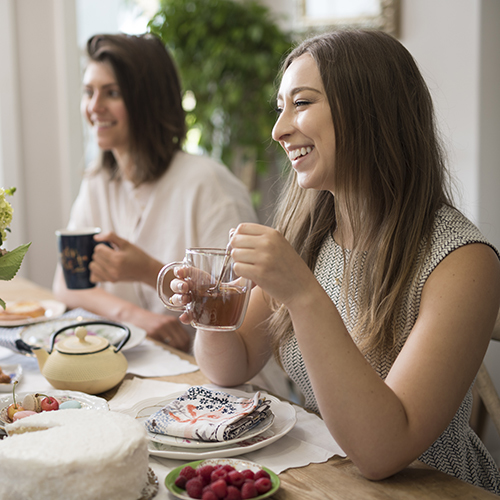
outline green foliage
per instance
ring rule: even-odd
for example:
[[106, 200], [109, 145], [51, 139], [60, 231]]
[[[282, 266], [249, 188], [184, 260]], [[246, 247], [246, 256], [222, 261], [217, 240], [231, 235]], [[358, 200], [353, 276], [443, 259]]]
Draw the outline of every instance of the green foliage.
[[[273, 19], [268, 9], [254, 0], [238, 2], [231, 0], [162, 0], [160, 10], [149, 23], [150, 30], [160, 36], [173, 54], [178, 66], [184, 89], [193, 91], [197, 105], [187, 118], [189, 126], [199, 128], [201, 132], [200, 146], [210, 154], [217, 147], [222, 147], [221, 158], [229, 167], [233, 161], [232, 150], [237, 146], [256, 148], [258, 169], [265, 171], [271, 139], [271, 131], [275, 121], [274, 106], [274, 85], [282, 56], [292, 47], [292, 36], [280, 29]], [[218, 144], [217, 136], [222, 138]]]
[[[14, 278], [20, 268], [24, 257], [31, 243], [27, 243], [20, 246], [15, 249], [4, 254], [0, 256], [0, 279], [3, 280], [8, 281]], [[0, 307], [5, 308], [5, 302], [0, 298]]]

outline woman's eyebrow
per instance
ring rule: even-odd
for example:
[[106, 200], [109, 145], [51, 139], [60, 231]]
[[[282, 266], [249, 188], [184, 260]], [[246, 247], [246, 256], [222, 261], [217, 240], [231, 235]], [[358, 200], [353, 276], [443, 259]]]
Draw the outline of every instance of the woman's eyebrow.
[[[293, 96], [303, 91], [311, 91], [316, 93], [321, 94], [321, 91], [315, 88], [307, 86], [302, 86], [300, 87], [296, 87], [291, 90], [290, 95]], [[282, 97], [281, 93], [277, 95], [277, 99], [282, 99]]]

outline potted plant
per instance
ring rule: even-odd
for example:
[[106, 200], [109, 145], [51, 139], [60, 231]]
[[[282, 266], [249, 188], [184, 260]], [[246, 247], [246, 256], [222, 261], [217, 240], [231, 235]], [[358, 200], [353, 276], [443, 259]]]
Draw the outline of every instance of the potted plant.
[[275, 80], [282, 57], [292, 47], [292, 36], [281, 29], [273, 18], [268, 8], [253, 0], [238, 2], [231, 0], [162, 0], [158, 11], [148, 25], [152, 33], [158, 34], [172, 52], [178, 66], [184, 89], [193, 93], [196, 105], [187, 115], [188, 126], [199, 131], [199, 144], [205, 151], [221, 160], [246, 181], [250, 188], [254, 188], [253, 172], [265, 173], [276, 156], [276, 150], [270, 138], [275, 119], [273, 97]]

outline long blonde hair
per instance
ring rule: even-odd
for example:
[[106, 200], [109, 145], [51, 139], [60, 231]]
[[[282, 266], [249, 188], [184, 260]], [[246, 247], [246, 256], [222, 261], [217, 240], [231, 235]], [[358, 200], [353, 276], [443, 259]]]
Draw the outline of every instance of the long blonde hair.
[[[335, 131], [336, 148], [334, 174], [335, 196], [329, 192], [305, 190], [298, 186], [292, 170], [278, 208], [275, 226], [288, 240], [309, 266], [313, 270], [324, 238], [346, 222], [352, 228], [354, 241], [348, 260], [344, 251], [344, 276], [341, 292], [346, 299], [354, 293], [349, 287], [350, 278], [355, 276], [358, 313], [351, 334], [361, 339], [360, 347], [363, 351], [394, 348], [396, 338], [395, 319], [406, 289], [416, 274], [417, 256], [422, 243], [429, 240], [436, 212], [442, 205], [451, 205], [444, 157], [436, 129], [431, 96], [412, 56], [396, 39], [382, 32], [363, 30], [345, 30], [317, 36], [303, 42], [291, 52], [283, 63], [282, 74], [297, 57], [309, 52], [317, 64], [329, 102]], [[292, 330], [291, 320], [285, 308], [275, 303], [275, 311], [270, 320], [276, 357]]]

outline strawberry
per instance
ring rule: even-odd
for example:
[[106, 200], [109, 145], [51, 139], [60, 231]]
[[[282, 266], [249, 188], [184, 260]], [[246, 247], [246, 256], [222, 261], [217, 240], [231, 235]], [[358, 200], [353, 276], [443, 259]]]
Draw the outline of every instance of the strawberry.
[[202, 494], [203, 486], [201, 479], [195, 477], [193, 478], [188, 480], [186, 484], [186, 490], [188, 494], [191, 498], [200, 499], [202, 498]]
[[219, 479], [216, 481], [211, 483], [210, 487], [211, 487], [212, 491], [216, 494], [219, 499], [222, 499], [226, 496], [227, 492], [227, 484], [225, 480], [223, 479]]
[[255, 497], [258, 496], [258, 492], [254, 481], [252, 480], [247, 480], [243, 485], [241, 489], [241, 496], [242, 500], [250, 499]]
[[228, 474], [227, 471], [222, 468], [216, 468], [211, 474], [211, 481], [212, 483], [220, 479], [222, 479], [227, 482], [227, 478]]
[[203, 500], [219, 500], [217, 496], [211, 489], [206, 489], [208, 490], [204, 490], [204, 491], [201, 498]]
[[232, 485], [238, 488], [240, 488], [244, 482], [245, 481], [245, 477], [238, 471], [234, 470], [228, 473], [228, 484]]
[[255, 486], [259, 495], [266, 493], [272, 488], [272, 484], [270, 479], [265, 477], [261, 477], [255, 481]]
[[241, 474], [246, 478], [244, 479], [249, 479], [253, 480], [255, 475], [253, 471], [249, 469], [244, 469], [246, 470], [241, 471]]
[[179, 472], [179, 476], [182, 476], [186, 478], [186, 480], [188, 480], [194, 478], [196, 475], [196, 471], [190, 466], [186, 466]]
[[266, 478], [270, 479], [270, 476], [268, 472], [263, 469], [259, 469], [255, 474], [254, 476], [254, 480], [256, 481], [261, 478]]
[[241, 500], [241, 492], [236, 486], [230, 485], [227, 488], [227, 494], [224, 500]]

